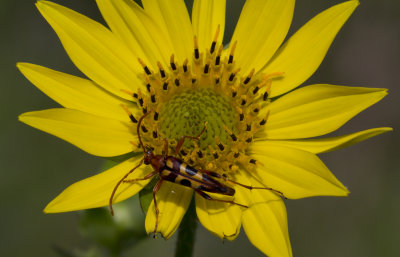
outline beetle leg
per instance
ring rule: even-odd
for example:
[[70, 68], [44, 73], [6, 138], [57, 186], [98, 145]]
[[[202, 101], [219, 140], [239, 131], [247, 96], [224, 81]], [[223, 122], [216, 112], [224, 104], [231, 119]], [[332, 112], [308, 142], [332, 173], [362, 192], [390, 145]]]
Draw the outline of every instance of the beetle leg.
[[282, 192], [279, 191], [269, 187], [257, 187], [245, 185], [232, 180], [227, 178], [225, 175], [224, 178], [226, 181], [236, 185], [241, 186], [250, 190], [255, 189], [262, 189], [269, 190], [279, 195], [285, 199], [287, 199]]
[[156, 198], [156, 194], [159, 190], [161, 187], [163, 180], [164, 179], [160, 179], [154, 187], [153, 190], [153, 194], [154, 204], [156, 215], [156, 222], [154, 232], [153, 238], [156, 238], [157, 228], [158, 227], [159, 211], [157, 204]]
[[132, 183], [138, 181], [145, 180], [149, 179], [155, 175], [158, 174], [158, 171], [153, 171], [142, 178], [130, 179], [123, 180], [123, 183]]
[[207, 127], [207, 123], [209, 122], [205, 122], [204, 127], [199, 135], [195, 137], [191, 136], [182, 136], [180, 140], [179, 140], [175, 150], [175, 154], [178, 154], [181, 149], [182, 146], [186, 138], [188, 138], [194, 140], [199, 140], [201, 136], [205, 131]]
[[200, 190], [195, 190], [195, 192], [199, 194], [201, 196], [207, 200], [213, 201], [222, 202], [228, 203], [240, 206], [246, 208], [248, 208], [248, 206], [237, 203], [233, 201], [228, 200], [216, 199], [213, 198], [204, 192]]
[[168, 156], [168, 141], [165, 137], [164, 140], [164, 156]]
[[118, 181], [118, 182], [114, 188], [110, 197], [109, 202], [109, 208], [112, 216], [114, 216], [114, 210], [113, 212], [112, 202], [115, 194], [119, 186], [128, 176], [130, 174], [139, 167], [143, 164], [144, 159], [142, 159], [137, 166], [132, 169], [127, 173], [124, 175], [122, 179]]

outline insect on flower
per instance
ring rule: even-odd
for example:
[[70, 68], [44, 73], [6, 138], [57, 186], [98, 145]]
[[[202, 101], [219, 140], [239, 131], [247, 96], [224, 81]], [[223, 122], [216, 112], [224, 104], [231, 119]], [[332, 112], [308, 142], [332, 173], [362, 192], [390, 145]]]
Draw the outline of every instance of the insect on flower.
[[[154, 207], [156, 212], [156, 222], [154, 232], [154, 238], [157, 230], [159, 211], [157, 206], [156, 195], [160, 188], [164, 180], [179, 184], [186, 187], [194, 189], [194, 191], [207, 200], [223, 202], [234, 204], [248, 209], [248, 206], [232, 201], [234, 200], [215, 199], [204, 192], [210, 192], [230, 196], [234, 196], [235, 192], [233, 188], [218, 181], [215, 179], [222, 179], [227, 182], [241, 186], [250, 190], [255, 189], [263, 189], [272, 191], [286, 199], [282, 192], [276, 190], [268, 187], [255, 187], [242, 184], [229, 179], [225, 174], [221, 175], [215, 172], [201, 169], [197, 169], [187, 164], [179, 158], [168, 155], [168, 140], [164, 139], [164, 155], [155, 155], [152, 148], [143, 144], [140, 134], [140, 130], [143, 119], [153, 111], [150, 110], [141, 117], [137, 124], [137, 133], [140, 146], [143, 150], [144, 156], [137, 166], [124, 175], [122, 179], [118, 181], [111, 194], [109, 202], [110, 213], [114, 215], [112, 204], [114, 196], [118, 188], [121, 183], [134, 183], [141, 180], [148, 180], [158, 174], [160, 179], [153, 188]], [[127, 179], [127, 177], [143, 164], [153, 166], [154, 171], [141, 178], [133, 179]], [[205, 131], [207, 127], [207, 122], [205, 122], [204, 127], [198, 136], [182, 136], [176, 146], [175, 150], [175, 154], [179, 153], [183, 145], [186, 138], [194, 140], [199, 140], [201, 136]]]

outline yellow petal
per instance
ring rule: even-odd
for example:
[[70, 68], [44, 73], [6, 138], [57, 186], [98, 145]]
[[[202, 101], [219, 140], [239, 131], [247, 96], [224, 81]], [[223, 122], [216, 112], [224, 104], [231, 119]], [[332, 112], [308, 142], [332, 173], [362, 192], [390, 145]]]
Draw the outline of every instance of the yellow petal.
[[242, 222], [244, 230], [251, 243], [269, 257], [288, 257], [292, 256], [292, 252], [288, 232], [287, 216], [285, 207], [281, 199], [278, 200], [270, 201], [266, 203], [257, 204], [252, 206], [243, 213]]
[[[288, 233], [286, 210], [281, 197], [277, 194], [265, 189], [254, 189], [250, 190], [240, 186], [236, 185], [235, 201], [247, 203], [245, 204], [250, 207], [243, 212], [242, 220], [244, 229], [250, 241], [265, 254], [269, 256], [291, 256], [292, 254]], [[255, 179], [246, 170], [242, 170], [235, 174], [234, 181], [250, 186], [257, 187], [262, 187], [264, 186]]]
[[98, 86], [91, 81], [36, 65], [27, 63], [18, 63], [17, 66], [27, 79], [40, 89], [44, 93], [63, 106], [70, 109], [74, 109], [99, 116], [124, 121], [129, 121], [129, 117], [121, 106], [123, 104], [127, 106], [131, 109], [135, 109], [137, 107], [130, 102], [114, 96]]
[[[161, 0], [141, 0], [145, 10], [158, 25], [161, 31], [166, 31], [167, 37], [161, 43], [168, 42], [173, 47], [174, 53], [178, 61], [183, 62], [183, 60], [192, 56], [193, 50], [193, 33], [188, 12], [185, 4], [183, 0], [171, 0], [167, 1]], [[170, 55], [173, 53], [167, 53]]]
[[220, 26], [220, 29], [217, 42], [222, 43], [223, 38], [224, 34], [225, 24], [225, 18], [226, 0], [195, 0], [193, 4], [192, 14], [193, 32], [197, 36], [199, 45], [200, 51], [205, 51], [206, 49], [210, 49], [215, 34], [217, 30], [218, 26]]
[[380, 100], [387, 94], [386, 89], [338, 86], [322, 84], [303, 87], [293, 91], [271, 103], [268, 107], [263, 109], [262, 114], [270, 110], [270, 114], [265, 129], [267, 139], [290, 139], [314, 137], [329, 133], [337, 129], [353, 117], [362, 111]]
[[243, 73], [246, 74], [253, 68], [257, 70], [261, 69], [269, 60], [283, 41], [289, 29], [293, 15], [295, 0], [283, 0], [279, 1], [273, 0], [247, 0], [242, 11], [231, 42], [237, 41], [237, 46], [235, 54], [236, 63], [241, 67]]
[[106, 28], [100, 24], [84, 16], [69, 9], [53, 3], [45, 1], [39, 1], [37, 4], [38, 9], [53, 28], [57, 34], [69, 56], [76, 66], [86, 75], [92, 80], [114, 94], [126, 99], [133, 98], [120, 89], [131, 90], [137, 89], [141, 82], [136, 75], [142, 70], [136, 56], [118, 39]]
[[57, 109], [51, 109], [40, 111], [28, 112], [20, 115], [19, 120], [31, 126], [56, 136], [74, 145], [91, 154], [104, 157], [117, 156], [133, 151], [133, 147], [130, 141], [136, 142], [137, 138], [135, 130], [130, 124], [115, 120], [96, 116], [79, 111], [70, 109], [59, 108]]
[[[168, 181], [163, 181], [160, 190], [156, 194], [157, 205], [159, 210], [159, 217], [157, 229], [157, 232], [160, 232], [165, 239], [170, 238], [179, 226], [182, 219], [189, 205], [192, 198], [193, 192], [192, 188], [185, 187], [178, 184], [175, 184]], [[154, 200], [153, 200], [148, 210], [145, 221], [145, 227], [148, 234], [153, 233], [155, 228], [156, 221], [156, 217], [154, 204]]]
[[157, 68], [156, 64], [159, 60], [164, 65], [168, 65], [173, 48], [164, 40], [166, 36], [164, 32], [158, 27], [153, 19], [137, 4], [131, 0], [97, 0], [98, 7], [107, 23], [115, 35], [125, 42], [131, 51], [144, 60], [147, 65], [152, 68]]
[[[52, 213], [72, 211], [107, 206], [109, 202], [113, 189], [122, 178], [127, 173], [138, 164], [141, 158], [141, 154], [123, 162], [115, 166], [108, 170], [101, 173], [85, 179], [73, 184], [66, 189], [52, 201], [47, 205], [44, 211], [46, 213]], [[112, 203], [116, 203], [125, 200], [138, 192], [151, 180], [145, 180], [132, 183], [122, 183], [117, 190]], [[142, 178], [153, 170], [148, 166], [143, 165], [132, 173], [127, 179], [130, 179]]]
[[[234, 240], [238, 235], [240, 231], [242, 210], [245, 207], [240, 207], [236, 205], [208, 200], [204, 199], [201, 195], [196, 194], [195, 198], [196, 200], [196, 212], [199, 219], [202, 225], [208, 230], [215, 235], [222, 239]], [[215, 199], [221, 199], [228, 200], [223, 198], [219, 195], [206, 192], [209, 196]], [[233, 200], [232, 197], [229, 200]]]
[[297, 149], [270, 144], [266, 141], [262, 142], [261, 141], [252, 143], [251, 154], [258, 162], [256, 172], [250, 173], [267, 187], [270, 187], [283, 193], [285, 197], [294, 199], [315, 196], [329, 195], [334, 196], [346, 196], [349, 192], [346, 187], [341, 184], [317, 156], [309, 152]]
[[268, 143], [273, 144], [295, 148], [310, 152], [315, 154], [333, 151], [344, 148], [363, 141], [386, 132], [394, 130], [392, 128], [386, 127], [380, 128], [375, 128], [362, 131], [346, 135], [334, 137], [326, 138], [311, 139], [299, 140], [269, 140]]
[[356, 0], [354, 1], [348, 1], [334, 6], [317, 15], [299, 30], [279, 49], [270, 62], [263, 71], [266, 73], [281, 72], [285, 73], [283, 77], [275, 80], [272, 84], [270, 97], [274, 97], [283, 94], [298, 86], [311, 76], [319, 66], [337, 33], [358, 5], [360, 3]]

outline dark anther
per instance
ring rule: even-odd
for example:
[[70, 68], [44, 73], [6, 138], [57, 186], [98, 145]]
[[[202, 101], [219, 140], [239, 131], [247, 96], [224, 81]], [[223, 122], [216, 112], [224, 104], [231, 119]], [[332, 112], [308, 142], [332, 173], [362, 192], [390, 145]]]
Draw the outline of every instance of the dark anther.
[[188, 161], [190, 165], [193, 165], [194, 163], [195, 162], [191, 159], [188, 160], [190, 161]]
[[201, 150], [197, 152], [197, 154], [199, 158], [203, 158], [203, 154]]
[[158, 114], [159, 116], [158, 112], [155, 112], [154, 115], [153, 119], [156, 121], [158, 120]]
[[246, 131], [251, 131], [251, 124], [247, 124]]
[[143, 115], [144, 114], [148, 113], [147, 112], [147, 108], [142, 108]]
[[229, 76], [229, 81], [233, 81], [233, 80], [235, 77], [235, 73], [231, 73], [230, 78]]
[[184, 150], [181, 150], [180, 153], [184, 156], [188, 155], [187, 154]]
[[138, 94], [136, 93], [134, 93], [133, 96], [134, 98], [138, 98]]
[[154, 103], [156, 102], [155, 95], [151, 95], [151, 102]]
[[252, 137], [248, 137], [250, 138], [246, 139], [247, 144], [248, 143], [252, 142]]
[[238, 152], [234, 154], [234, 158], [238, 158], [240, 155], [240, 153]]
[[205, 64], [204, 68], [204, 72], [206, 75], [209, 71], [209, 64]]
[[171, 62], [170, 65], [173, 71], [174, 70], [175, 71], [177, 69], [175, 63], [173, 62]]
[[162, 69], [160, 69], [160, 76], [163, 78], [165, 78], [166, 74], [165, 76], [165, 71]]
[[129, 115], [130, 120], [134, 123], [137, 123], [138, 122], [132, 114]]
[[139, 98], [139, 103], [142, 108], [144, 103], [143, 99], [144, 98]]
[[265, 125], [266, 124], [266, 120], [264, 119], [262, 120], [261, 120], [259, 124], [261, 125]]
[[147, 91], [150, 92], [151, 85], [149, 83], [147, 84], [146, 85]]
[[260, 109], [256, 108], [252, 110], [254, 111], [252, 112], [258, 113], [260, 111], [258, 110]]
[[241, 105], [245, 105], [247, 101], [244, 99], [242, 99]]
[[219, 143], [218, 146], [221, 151], [225, 150], [224, 149], [224, 147], [222, 143]]
[[253, 91], [253, 94], [256, 94], [258, 92], [259, 88], [260, 87], [256, 86]]
[[152, 135], [153, 133], [153, 138], [157, 138], [158, 136], [157, 131], [153, 131]]
[[151, 75], [151, 73], [148, 67], [146, 66], [144, 66], [144, 70], [147, 75]]
[[243, 121], [244, 119], [244, 114], [242, 112], [240, 115], [240, 121]]
[[185, 73], [189, 70], [188, 69], [187, 64], [184, 64], [183, 67], [184, 74]]
[[229, 169], [232, 169], [233, 165], [234, 164], [230, 164], [229, 167]]
[[250, 82], [251, 78], [252, 77], [246, 77], [246, 78], [243, 82], [244, 84], [248, 84]]
[[196, 79], [194, 77], [192, 80], [192, 84], [196, 83]]
[[215, 151], [213, 154], [214, 159], [218, 159], [219, 157], [217, 153]]
[[211, 45], [210, 52], [211, 55], [215, 50], [216, 43], [214, 40]]
[[168, 82], [164, 82], [163, 86], [163, 90], [167, 90], [168, 88]]
[[237, 92], [235, 91], [232, 92], [232, 97], [234, 98], [237, 94]]
[[216, 56], [215, 62], [215, 66], [218, 66], [220, 63], [220, 56], [218, 56], [220, 55]]
[[197, 47], [194, 51], [194, 53], [195, 59], [199, 59], [199, 50]]
[[180, 84], [180, 82], [178, 78], [176, 80], [175, 78], [175, 82], [174, 80], [176, 86], [179, 86]]
[[228, 64], [232, 64], [233, 60], [233, 55], [229, 55], [229, 57]]
[[220, 81], [220, 79], [218, 78], [215, 79], [215, 84], [218, 84]]
[[148, 132], [147, 128], [143, 125], [141, 127], [143, 132], [146, 133]]
[[251, 159], [250, 158], [249, 163], [254, 164], [256, 164], [256, 160], [255, 159]]
[[232, 133], [231, 135], [230, 135], [233, 141], [237, 141], [237, 139], [236, 135]]
[[263, 101], [266, 101], [268, 97], [268, 92], [265, 92], [263, 96]]

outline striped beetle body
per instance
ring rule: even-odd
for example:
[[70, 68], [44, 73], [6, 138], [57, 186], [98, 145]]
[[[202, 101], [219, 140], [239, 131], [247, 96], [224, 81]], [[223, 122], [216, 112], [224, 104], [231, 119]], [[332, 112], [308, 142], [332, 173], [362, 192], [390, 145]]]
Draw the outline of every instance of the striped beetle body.
[[167, 156], [166, 161], [166, 165], [164, 169], [160, 172], [161, 178], [168, 181], [180, 184], [184, 186], [193, 188], [194, 190], [198, 190], [208, 192], [217, 193], [225, 195], [234, 196], [235, 190], [219, 182], [206, 173], [202, 172], [183, 162], [179, 159], [171, 156]]
[[[146, 180], [151, 178], [156, 175], [159, 175], [160, 179], [153, 188], [153, 197], [156, 214], [156, 222], [154, 232], [154, 237], [155, 237], [157, 230], [159, 211], [158, 206], [157, 208], [156, 194], [165, 180], [191, 188], [199, 195], [208, 200], [228, 203], [237, 205], [246, 208], [248, 207], [230, 200], [215, 199], [204, 192], [209, 192], [224, 195], [232, 196], [236, 193], [234, 189], [216, 180], [218, 179], [222, 179], [227, 182], [249, 189], [265, 189], [270, 190], [284, 197], [282, 193], [271, 188], [263, 187], [255, 187], [244, 185], [229, 179], [225, 176], [208, 170], [198, 170], [182, 161], [182, 160], [176, 157], [168, 155], [168, 141], [164, 138], [164, 155], [155, 155], [153, 150], [144, 146], [140, 136], [140, 129], [143, 119], [153, 111], [151, 109], [139, 119], [137, 126], [137, 133], [140, 145], [144, 151], [144, 156], [137, 166], [130, 170], [115, 186], [110, 197], [109, 204], [110, 211], [112, 215], [114, 214], [112, 204], [114, 196], [118, 188], [121, 183], [134, 183], [141, 180]], [[128, 176], [144, 163], [146, 165], [150, 165], [153, 167], [153, 171], [142, 178], [134, 179], [127, 179]], [[201, 135], [205, 132], [207, 123], [205, 123], [204, 127], [200, 134], [196, 137], [188, 136], [184, 136], [179, 140], [174, 153], [179, 153], [185, 139], [199, 140]]]

